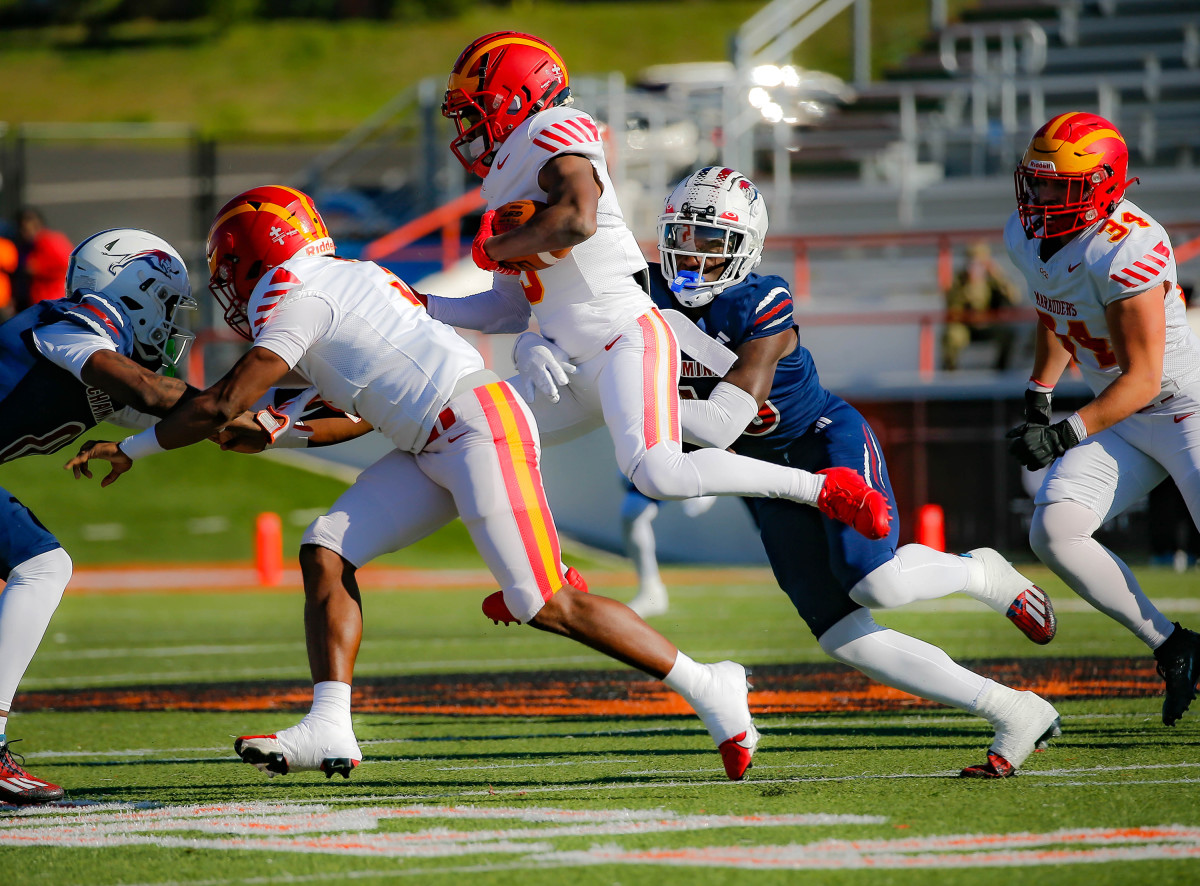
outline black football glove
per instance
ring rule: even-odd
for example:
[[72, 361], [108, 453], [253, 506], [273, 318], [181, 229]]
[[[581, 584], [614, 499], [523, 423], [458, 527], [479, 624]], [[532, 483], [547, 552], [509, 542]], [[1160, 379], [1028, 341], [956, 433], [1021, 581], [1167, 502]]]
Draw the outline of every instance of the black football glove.
[[1043, 468], [1065, 453], [1070, 448], [1081, 441], [1068, 421], [1065, 420], [1052, 425], [1044, 425], [1029, 423], [1009, 431], [1005, 437], [1012, 440], [1009, 446], [1009, 452], [1027, 469], [1033, 471]]
[[1052, 396], [1050, 392], [1043, 392], [1027, 389], [1025, 393], [1025, 408], [1024, 412], [1025, 422], [1029, 425], [1049, 426], [1051, 422], [1051, 400]]

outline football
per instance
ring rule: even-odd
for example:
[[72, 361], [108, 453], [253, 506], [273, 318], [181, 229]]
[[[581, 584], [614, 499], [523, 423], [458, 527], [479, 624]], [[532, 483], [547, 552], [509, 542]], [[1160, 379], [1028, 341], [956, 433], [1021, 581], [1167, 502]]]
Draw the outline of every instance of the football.
[[[505, 204], [497, 209], [493, 221], [493, 233], [497, 235], [513, 230], [523, 224], [539, 212], [546, 208], [546, 204], [539, 201], [525, 200], [517, 200]], [[501, 266], [518, 270], [541, 270], [549, 267], [571, 252], [571, 247], [512, 258], [500, 262]]]

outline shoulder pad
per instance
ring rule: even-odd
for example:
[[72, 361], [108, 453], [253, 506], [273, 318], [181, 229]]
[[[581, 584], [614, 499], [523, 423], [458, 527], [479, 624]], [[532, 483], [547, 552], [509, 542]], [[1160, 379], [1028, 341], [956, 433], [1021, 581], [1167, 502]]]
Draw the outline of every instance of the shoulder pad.
[[587, 113], [569, 108], [553, 108], [535, 115], [530, 122], [528, 136], [533, 145], [552, 154], [564, 153], [603, 154], [603, 146], [597, 124]]

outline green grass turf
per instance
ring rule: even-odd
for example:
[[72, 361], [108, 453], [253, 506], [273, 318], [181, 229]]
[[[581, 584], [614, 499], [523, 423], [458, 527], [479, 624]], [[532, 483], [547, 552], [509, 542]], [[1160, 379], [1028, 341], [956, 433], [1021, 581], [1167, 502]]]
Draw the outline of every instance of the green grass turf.
[[[1195, 711], [1173, 730], [1159, 724], [1157, 698], [1062, 702], [1065, 734], [1018, 779], [996, 783], [958, 780], [957, 768], [981, 759], [991, 735], [986, 723], [958, 712], [796, 714], [760, 718], [765, 738], [746, 783], [730, 784], [700, 723], [690, 718], [467, 717], [356, 715], [354, 724], [368, 761], [346, 782], [310, 773], [269, 780], [231, 755], [231, 736], [275, 730], [297, 719], [293, 713], [20, 712], [9, 722], [32, 771], [68, 786], [74, 799], [162, 806], [223, 803], [326, 804], [329, 809], [457, 805], [578, 810], [653, 810], [659, 815], [782, 815], [812, 813], [883, 816], [881, 823], [721, 827], [671, 832], [588, 835], [556, 833], [548, 822], [397, 818], [354, 826], [352, 835], [423, 834], [426, 843], [443, 831], [529, 828], [535, 835], [509, 853], [488, 847], [449, 857], [378, 858], [349, 853], [251, 849], [273, 819], [268, 810], [244, 810], [262, 828], [235, 849], [228, 827], [145, 832], [145, 845], [0, 847], [0, 859], [26, 883], [460, 882], [541, 884], [784, 883], [843, 884], [1010, 883], [1019, 875], [1065, 884], [1197, 882], [1200, 866], [1192, 860], [1118, 861], [1096, 864], [954, 869], [948, 861], [929, 870], [747, 871], [694, 861], [683, 866], [578, 864], [554, 854], [603, 846], [627, 850], [721, 848], [723, 852], [831, 840], [881, 840], [1178, 824], [1200, 826], [1195, 770], [1200, 723]], [[305, 677], [298, 594], [67, 596], [24, 683], [26, 689]], [[510, 670], [525, 667], [611, 667], [611, 662], [569, 642], [524, 628], [495, 628], [477, 613], [482, 590], [368, 592], [359, 675]], [[770, 582], [685, 584], [669, 569], [673, 610], [653, 622], [698, 659], [732, 656], [749, 663], [821, 660], [820, 651]], [[1003, 619], [970, 603], [927, 605], [880, 619], [943, 646], [954, 656], [1145, 654], [1117, 626], [1079, 606], [1043, 572], [1028, 570], [1060, 597], [1060, 635], [1048, 649], [1032, 647]], [[1179, 617], [1192, 621], [1199, 596], [1193, 577], [1145, 569], [1145, 587]], [[288, 841], [344, 834], [319, 822]], [[32, 820], [0, 811], [0, 835]], [[602, 593], [616, 579], [597, 570], [592, 587]], [[165, 846], [169, 837], [216, 841]]]
[[[115, 45], [91, 49], [78, 45], [81, 28], [0, 33], [0, 83], [6, 84], [2, 118], [8, 122], [53, 121], [191, 122], [217, 135], [310, 133], [316, 137], [338, 136], [361, 122], [402, 90], [431, 75], [442, 80], [462, 48], [475, 36], [497, 30], [524, 30], [549, 39], [564, 56], [573, 74], [619, 70], [631, 78], [650, 63], [725, 60], [730, 36], [763, 2], [695, 0], [686, 3], [660, 2], [545, 2], [475, 7], [456, 19], [434, 22], [398, 18], [391, 22], [278, 20], [218, 27], [208, 20], [157, 25], [143, 20], [114, 28]], [[872, 4], [872, 57], [876, 73], [915, 49], [928, 24], [926, 0], [891, 0]], [[852, 16], [847, 10], [802, 47], [796, 58], [799, 65], [851, 76]], [[951, 13], [967, 4], [967, 0], [950, 0]]]

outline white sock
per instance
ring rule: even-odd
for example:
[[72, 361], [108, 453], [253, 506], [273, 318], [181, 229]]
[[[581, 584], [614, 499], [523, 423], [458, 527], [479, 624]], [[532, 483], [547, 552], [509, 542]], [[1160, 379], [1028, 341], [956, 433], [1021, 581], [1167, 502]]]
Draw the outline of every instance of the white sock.
[[1145, 595], [1127, 565], [1091, 536], [1102, 521], [1092, 510], [1074, 502], [1057, 502], [1035, 508], [1030, 534], [1030, 545], [1038, 557], [1081, 597], [1131, 631], [1152, 650], [1162, 644], [1174, 629], [1173, 624]]
[[708, 681], [708, 676], [705, 666], [696, 662], [681, 651], [677, 651], [677, 658], [671, 670], [663, 679], [663, 683], [690, 702], [704, 689]]
[[898, 549], [893, 559], [878, 567], [858, 582], [851, 590], [849, 596], [857, 603], [870, 609], [889, 609], [917, 601], [941, 598], [953, 593], [966, 591], [972, 574], [970, 570], [973, 565], [982, 577], [982, 566], [966, 558], [940, 552], [922, 545], [908, 544]]
[[2, 741], [6, 735], [7, 715], [3, 715], [5, 716], [0, 716], [0, 741]]
[[1020, 699], [1017, 691], [988, 679], [970, 711], [986, 719], [994, 725], [1007, 714], [1014, 704]]
[[941, 648], [876, 624], [867, 609], [860, 609], [842, 619], [818, 638], [822, 649], [833, 658], [851, 666], [877, 681], [920, 697], [968, 711], [976, 704], [987, 683], [987, 679], [957, 664]]
[[11, 711], [16, 690], [44, 635], [72, 573], [71, 559], [61, 547], [27, 559], [11, 570], [4, 591], [0, 595], [0, 709]]
[[351, 718], [351, 684], [334, 681], [324, 681], [315, 684], [313, 705], [305, 719], [324, 720], [339, 728], [352, 729]]

